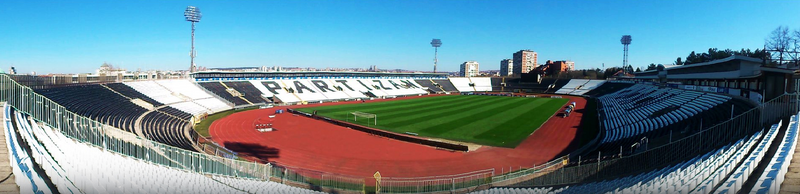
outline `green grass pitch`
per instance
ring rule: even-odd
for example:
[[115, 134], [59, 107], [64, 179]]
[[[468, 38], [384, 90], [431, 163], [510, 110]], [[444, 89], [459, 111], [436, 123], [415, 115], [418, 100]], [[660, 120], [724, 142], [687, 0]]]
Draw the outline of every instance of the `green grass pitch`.
[[[514, 148], [525, 139], [565, 105], [569, 99], [557, 98], [534, 98], [467, 95], [448, 95], [413, 99], [368, 103], [337, 105], [296, 109], [303, 112], [310, 113], [316, 110], [318, 115], [380, 129], [400, 133], [412, 132], [421, 136], [446, 139], [492, 146]], [[356, 123], [351, 112], [357, 112], [377, 114], [377, 125], [372, 124], [372, 119], [359, 118]]]

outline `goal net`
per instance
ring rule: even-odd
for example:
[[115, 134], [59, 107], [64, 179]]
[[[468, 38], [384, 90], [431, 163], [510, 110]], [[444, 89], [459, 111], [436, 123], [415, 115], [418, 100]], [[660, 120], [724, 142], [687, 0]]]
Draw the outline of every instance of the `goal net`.
[[373, 125], [377, 125], [377, 116], [376, 114], [361, 112], [355, 111], [357, 112], [350, 112], [350, 115], [348, 115], [348, 122], [351, 122], [360, 124]]

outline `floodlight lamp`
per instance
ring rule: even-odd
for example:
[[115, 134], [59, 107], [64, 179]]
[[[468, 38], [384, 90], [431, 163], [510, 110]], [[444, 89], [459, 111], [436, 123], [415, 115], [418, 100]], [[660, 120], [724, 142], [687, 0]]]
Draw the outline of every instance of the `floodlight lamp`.
[[200, 9], [196, 7], [192, 6], [188, 6], [184, 14], [186, 21], [195, 22], [199, 22], [202, 16]]
[[443, 44], [442, 43], [440, 39], [432, 39], [431, 43], [430, 44], [434, 47], [439, 47]]
[[627, 45], [627, 44], [631, 44], [632, 39], [630, 35], [623, 35], [620, 41], [622, 42], [620, 43]]

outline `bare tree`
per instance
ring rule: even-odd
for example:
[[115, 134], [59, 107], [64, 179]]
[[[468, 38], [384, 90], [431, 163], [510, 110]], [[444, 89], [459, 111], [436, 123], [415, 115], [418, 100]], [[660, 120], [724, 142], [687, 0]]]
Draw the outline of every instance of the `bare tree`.
[[780, 26], [772, 31], [770, 35], [765, 42], [766, 46], [769, 51], [777, 52], [778, 64], [782, 64], [784, 61], [784, 54], [791, 51], [792, 47], [793, 37], [790, 35], [788, 27], [784, 26]]
[[795, 29], [797, 30], [794, 30], [792, 36], [791, 34], [792, 44], [792, 52], [791, 56], [796, 65], [800, 62], [800, 29]]

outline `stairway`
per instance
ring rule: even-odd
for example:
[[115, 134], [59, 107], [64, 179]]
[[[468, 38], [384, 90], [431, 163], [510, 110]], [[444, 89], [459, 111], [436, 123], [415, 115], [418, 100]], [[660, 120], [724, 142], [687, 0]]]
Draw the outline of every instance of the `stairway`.
[[443, 92], [447, 92], [442, 86], [436, 83], [431, 79], [428, 79], [431, 81], [432, 85], [436, 86], [438, 88]]
[[477, 90], [474, 83], [471, 79], [470, 77], [467, 77], [470, 83], [473, 90], [473, 91], [477, 91]]
[[245, 98], [244, 98], [242, 94], [236, 90], [227, 86], [226, 84], [221, 81], [219, 83], [226, 88], [226, 92], [227, 90], [232, 96], [237, 97], [241, 99], [251, 105], [255, 104], [251, 102]]
[[[787, 173], [783, 182], [780, 187], [781, 189], [779, 193], [781, 194], [800, 193], [800, 149], [796, 149], [792, 159]], [[800, 145], [800, 141], [798, 141], [796, 145]]]
[[126, 96], [118, 92], [104, 84], [99, 84], [103, 87], [123, 97], [128, 99], [133, 103], [142, 107], [148, 110], [154, 110], [155, 106], [141, 99], [136, 98], [136, 99]]

